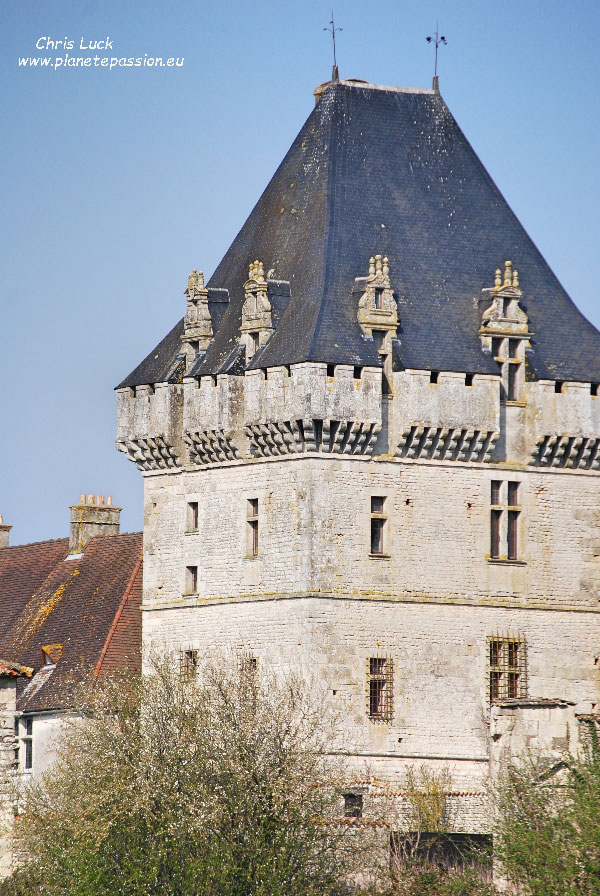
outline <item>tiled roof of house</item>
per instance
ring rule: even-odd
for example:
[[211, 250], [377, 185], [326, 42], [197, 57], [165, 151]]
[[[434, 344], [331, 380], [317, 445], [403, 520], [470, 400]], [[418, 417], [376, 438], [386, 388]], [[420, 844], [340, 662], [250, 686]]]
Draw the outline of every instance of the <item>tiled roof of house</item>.
[[[439, 94], [343, 81], [328, 86], [208, 284], [214, 339], [189, 372], [196, 376], [226, 371], [240, 340], [241, 312], [249, 262], [259, 259], [273, 278], [290, 283], [291, 297], [271, 338], [252, 358], [249, 367], [260, 368], [306, 361], [378, 366], [381, 362], [372, 341], [365, 338], [358, 324], [354, 279], [367, 276], [370, 255], [387, 255], [400, 318], [395, 356], [403, 367], [498, 374], [497, 364], [482, 351], [478, 333], [483, 309], [482, 289], [494, 286], [494, 271], [509, 258], [518, 270], [533, 339], [528, 368], [536, 378], [600, 382], [600, 334], [577, 309], [495, 185]], [[120, 386], [167, 381], [181, 349], [182, 320]], [[211, 289], [228, 289], [230, 301], [222, 318], [223, 305], [211, 301]]]
[[67, 556], [69, 539], [4, 548], [0, 552], [0, 654], [6, 662], [34, 668], [35, 673], [31, 681], [20, 677], [17, 692], [17, 709], [26, 712], [37, 712], [71, 706], [74, 689], [83, 675], [122, 668], [139, 669], [141, 652], [142, 533], [94, 537], [80, 556], [71, 560]]

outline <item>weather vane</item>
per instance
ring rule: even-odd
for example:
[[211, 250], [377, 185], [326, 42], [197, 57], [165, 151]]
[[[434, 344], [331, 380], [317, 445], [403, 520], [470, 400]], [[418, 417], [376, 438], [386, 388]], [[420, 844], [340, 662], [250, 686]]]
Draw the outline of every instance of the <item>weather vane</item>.
[[332, 18], [329, 24], [330, 27], [323, 27], [323, 30], [331, 33], [333, 45], [333, 62], [332, 81], [337, 81], [339, 78], [336, 55], [336, 32], [342, 31], [343, 28], [335, 26], [333, 9], [332, 11]]
[[438, 52], [439, 47], [443, 44], [446, 45], [447, 41], [444, 35], [439, 36], [438, 27], [438, 23], [436, 20], [436, 26], [435, 37], [427, 36], [426, 39], [428, 43], [434, 43], [435, 49], [435, 63], [434, 72], [433, 87], [435, 90], [439, 90], [439, 85], [437, 72]]

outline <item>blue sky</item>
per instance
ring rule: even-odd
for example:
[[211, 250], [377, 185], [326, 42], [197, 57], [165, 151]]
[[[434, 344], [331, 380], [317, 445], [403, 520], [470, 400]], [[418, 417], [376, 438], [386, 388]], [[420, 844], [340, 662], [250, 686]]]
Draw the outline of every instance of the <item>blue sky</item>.
[[[64, 536], [68, 532], [69, 507], [81, 492], [110, 495], [123, 509], [122, 530], [137, 530], [142, 526], [142, 476], [114, 447], [114, 387], [182, 316], [187, 275], [194, 266], [211, 275], [313, 106], [312, 89], [330, 76], [331, 40], [321, 29], [330, 21], [331, 2], [276, 3], [271, 0], [211, 4], [186, 0], [4, 0], [2, 7], [2, 234], [1, 371], [2, 379], [0, 512], [12, 527], [11, 544]], [[340, 74], [385, 84], [430, 87], [434, 52], [425, 39], [438, 22], [449, 43], [439, 51], [441, 93], [481, 159], [580, 310], [599, 327], [600, 179], [597, 160], [600, 141], [600, 90], [598, 81], [600, 5], [596, 0], [472, 0], [404, 2], [339, 0], [335, 6]], [[86, 56], [79, 44], [111, 39], [110, 56], [180, 58], [184, 65], [167, 68], [46, 68], [18, 66], [19, 58], [64, 56], [64, 50], [39, 51], [35, 45], [42, 38], [74, 41], [70, 56]]]

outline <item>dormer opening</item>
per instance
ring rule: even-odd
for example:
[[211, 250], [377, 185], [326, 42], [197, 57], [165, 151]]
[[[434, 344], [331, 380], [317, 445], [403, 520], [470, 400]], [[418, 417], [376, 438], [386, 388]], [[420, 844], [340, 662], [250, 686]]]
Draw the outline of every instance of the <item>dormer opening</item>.
[[564, 385], [564, 381], [555, 381], [555, 390], [554, 388], [555, 393], [559, 394], [563, 392]]
[[439, 378], [439, 371], [433, 370], [430, 373], [430, 383], [433, 384], [438, 384]]
[[250, 360], [258, 350], [260, 345], [260, 335], [258, 331], [253, 331], [248, 334], [249, 339], [248, 342], [248, 360]]
[[376, 288], [375, 291], [374, 302], [376, 310], [382, 310], [383, 306], [383, 292], [384, 292], [383, 288]]
[[591, 383], [590, 386], [590, 393], [592, 397], [597, 397], [598, 395], [598, 390], [599, 384], [597, 383]]

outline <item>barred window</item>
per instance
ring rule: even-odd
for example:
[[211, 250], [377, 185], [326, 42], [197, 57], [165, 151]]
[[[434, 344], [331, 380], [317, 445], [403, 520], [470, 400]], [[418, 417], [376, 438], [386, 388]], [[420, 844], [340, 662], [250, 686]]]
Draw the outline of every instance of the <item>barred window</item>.
[[198, 650], [194, 649], [186, 649], [180, 651], [179, 660], [180, 658], [180, 673], [185, 676], [188, 677], [194, 676], [198, 672], [199, 657]]
[[393, 660], [388, 657], [372, 657], [367, 660], [367, 713], [369, 718], [374, 721], [381, 721], [390, 722], [393, 716]]
[[490, 703], [509, 698], [527, 697], [527, 658], [526, 643], [523, 636], [491, 636], [487, 638], [488, 648], [488, 694]]

